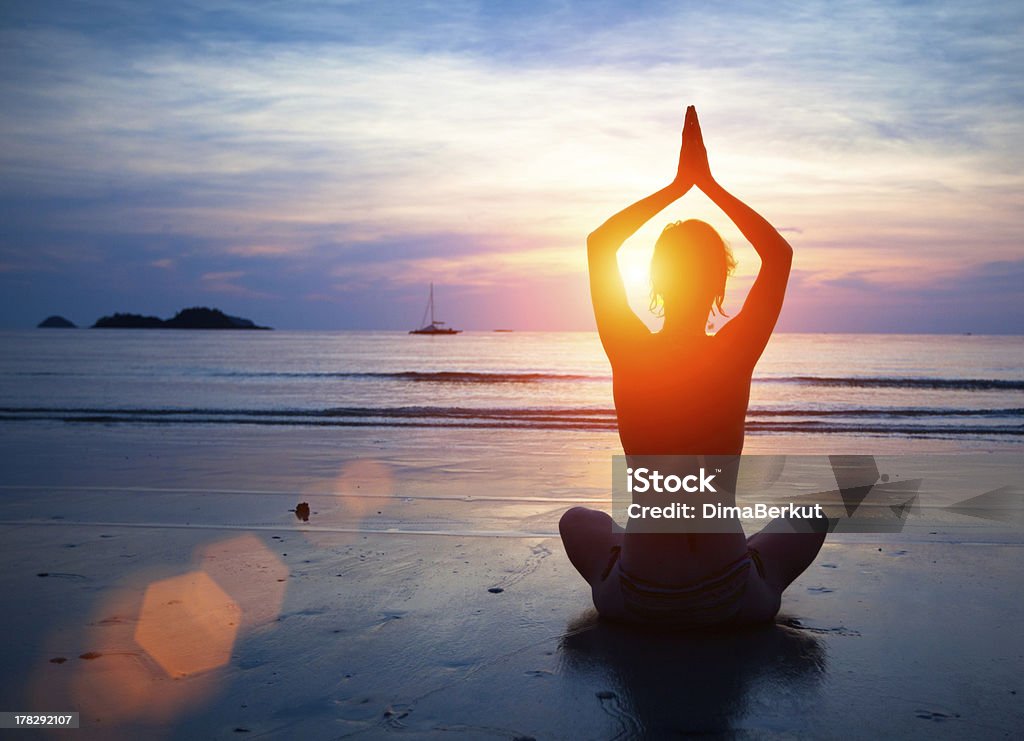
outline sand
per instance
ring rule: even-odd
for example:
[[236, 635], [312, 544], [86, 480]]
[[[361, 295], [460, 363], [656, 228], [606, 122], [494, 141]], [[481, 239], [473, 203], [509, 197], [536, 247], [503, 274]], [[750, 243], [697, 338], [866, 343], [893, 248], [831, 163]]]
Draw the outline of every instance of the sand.
[[[680, 733], [778, 738], [1019, 737], [1024, 729], [1023, 553], [1020, 528], [938, 525], [897, 534], [833, 536], [811, 568], [786, 592], [777, 625], [741, 632], [679, 636], [643, 634], [596, 620], [586, 586], [567, 562], [556, 535], [558, 515], [573, 503], [606, 503], [613, 435], [552, 431], [226, 428], [138, 426], [37, 426], [23, 423], [0, 428], [5, 463], [0, 482], [4, 654], [0, 703], [3, 710], [81, 711], [79, 738], [538, 738], [655, 738]], [[964, 447], [951, 441], [750, 437], [748, 451], [843, 452], [954, 451]], [[311, 505], [308, 523], [290, 512], [302, 501]]]

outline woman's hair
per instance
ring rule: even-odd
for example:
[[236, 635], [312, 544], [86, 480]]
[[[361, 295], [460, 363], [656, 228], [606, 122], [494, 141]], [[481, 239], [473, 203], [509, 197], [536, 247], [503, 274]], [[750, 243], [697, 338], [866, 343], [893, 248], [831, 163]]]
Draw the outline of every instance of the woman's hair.
[[728, 245], [712, 226], [701, 220], [691, 219], [683, 222], [678, 221], [667, 225], [656, 242], [651, 264], [651, 311], [661, 317], [666, 298], [689, 294], [692, 300], [702, 300], [706, 294], [710, 310], [714, 316], [716, 306], [720, 315], [727, 316], [722, 309], [726, 280], [737, 264]]

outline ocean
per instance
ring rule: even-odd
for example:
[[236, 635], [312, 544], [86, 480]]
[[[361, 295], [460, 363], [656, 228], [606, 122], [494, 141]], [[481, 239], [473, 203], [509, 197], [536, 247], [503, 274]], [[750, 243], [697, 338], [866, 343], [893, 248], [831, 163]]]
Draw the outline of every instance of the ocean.
[[[0, 332], [0, 421], [38, 424], [357, 426], [615, 430], [610, 368], [594, 332], [468, 332], [452, 337], [413, 336], [402, 332], [183, 331], [177, 330], [28, 330]], [[1024, 336], [776, 334], [755, 370], [747, 422], [748, 434], [799, 433], [996, 440], [1003, 444], [1024, 442]]]

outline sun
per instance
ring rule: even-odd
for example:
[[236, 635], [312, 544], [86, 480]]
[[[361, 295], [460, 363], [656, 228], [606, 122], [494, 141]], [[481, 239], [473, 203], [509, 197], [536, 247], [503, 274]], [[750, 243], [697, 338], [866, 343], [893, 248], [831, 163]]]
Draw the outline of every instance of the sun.
[[632, 248], [634, 249], [621, 249], [618, 255], [618, 263], [620, 272], [627, 295], [631, 297], [648, 297], [650, 292], [650, 265], [653, 249]]

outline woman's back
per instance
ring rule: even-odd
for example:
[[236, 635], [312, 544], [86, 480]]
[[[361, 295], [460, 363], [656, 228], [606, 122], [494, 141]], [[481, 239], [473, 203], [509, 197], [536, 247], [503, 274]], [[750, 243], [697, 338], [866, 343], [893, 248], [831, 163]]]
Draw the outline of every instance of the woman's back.
[[626, 455], [733, 455], [741, 453], [752, 369], [732, 359], [725, 342], [713, 336], [700, 335], [681, 341], [662, 332], [644, 337], [635, 343], [632, 351], [613, 360], [613, 389], [620, 439]]

